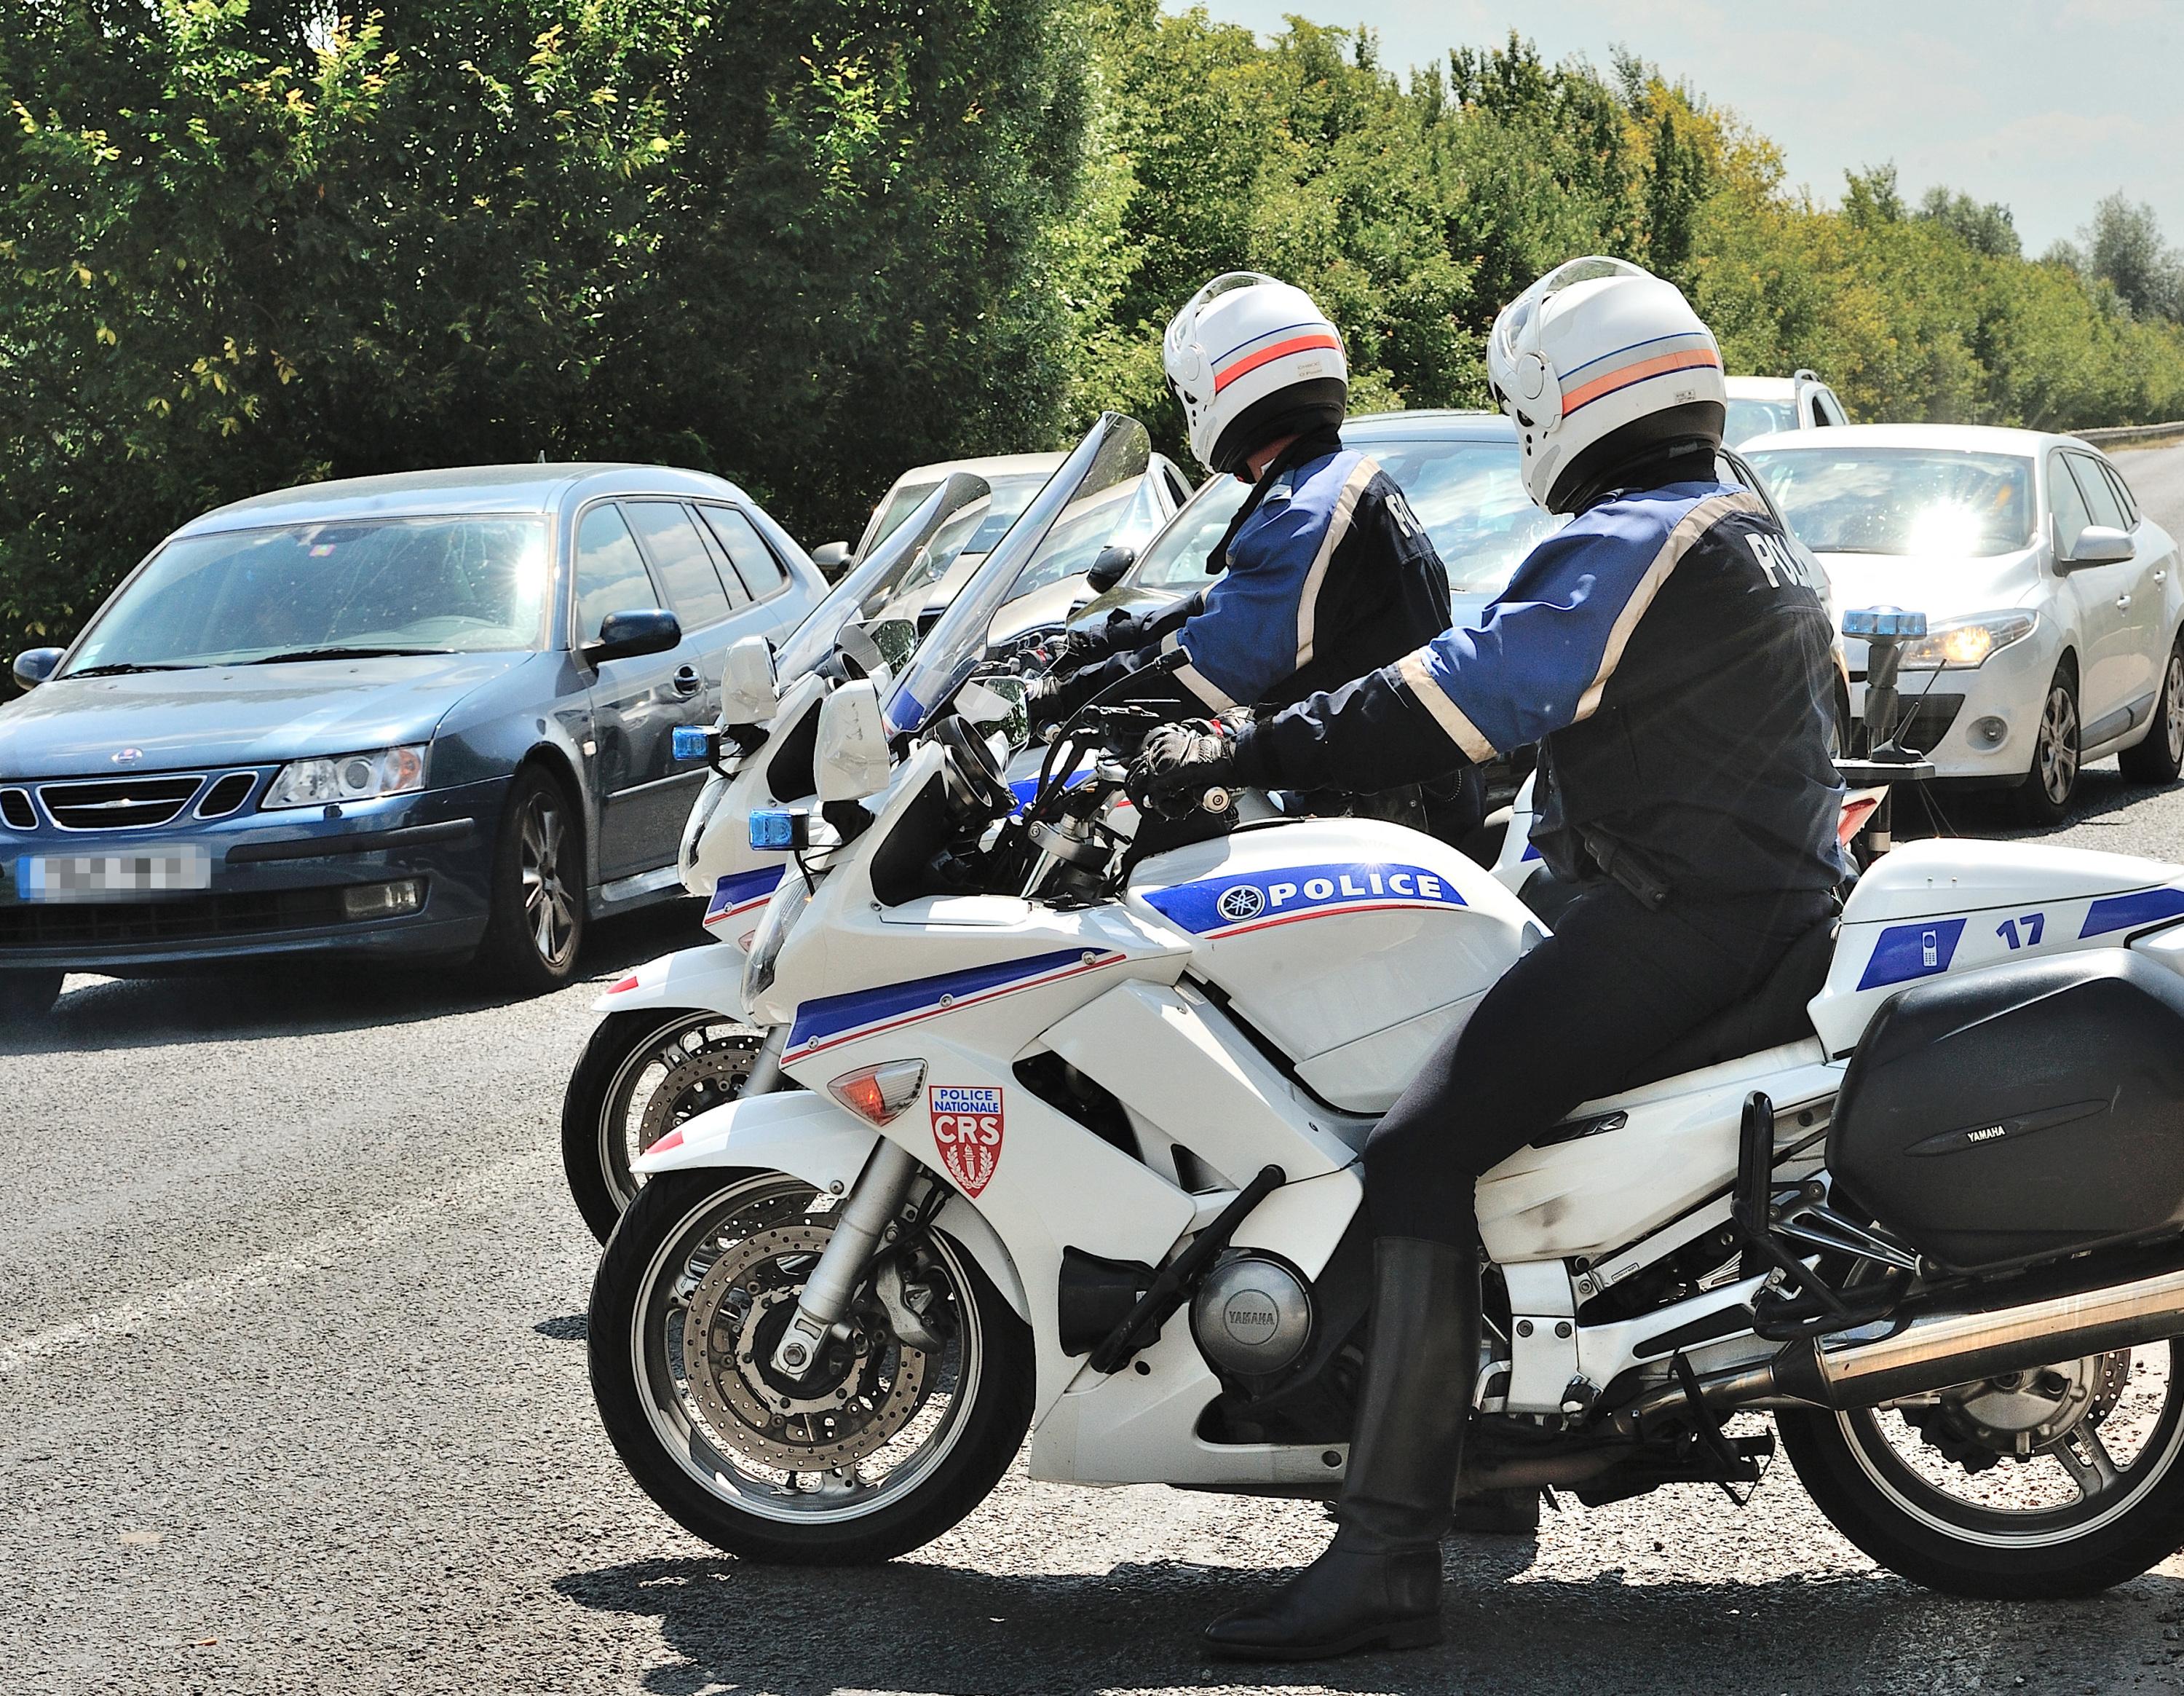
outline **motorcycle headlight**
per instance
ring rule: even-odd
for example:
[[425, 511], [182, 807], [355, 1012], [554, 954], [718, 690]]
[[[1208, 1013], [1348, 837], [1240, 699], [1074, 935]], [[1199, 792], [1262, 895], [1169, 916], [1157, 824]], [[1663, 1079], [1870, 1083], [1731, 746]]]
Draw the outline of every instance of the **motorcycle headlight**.
[[1905, 669], [1975, 669], [1994, 653], [2031, 635], [2037, 622], [2034, 613], [2015, 611], [1986, 615], [1932, 628], [1925, 637], [1905, 643], [1899, 664]]
[[422, 789], [427, 745], [410, 745], [372, 751], [292, 761], [277, 773], [259, 804], [260, 811], [364, 801], [415, 791]]
[[744, 968], [742, 985], [743, 1000], [747, 1009], [769, 989], [774, 979], [776, 961], [788, 935], [808, 907], [816, 886], [798, 870], [784, 876], [765, 910], [753, 934]]

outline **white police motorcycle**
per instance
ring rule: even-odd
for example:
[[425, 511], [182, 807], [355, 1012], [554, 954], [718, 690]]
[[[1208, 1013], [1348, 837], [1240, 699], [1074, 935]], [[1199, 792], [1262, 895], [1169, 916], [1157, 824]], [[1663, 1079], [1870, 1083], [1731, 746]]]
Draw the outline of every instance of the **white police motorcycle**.
[[[1030, 1432], [1033, 1476], [1095, 1484], [1163, 1482], [1244, 1493], [1334, 1494], [1342, 1476], [1370, 1286], [1357, 1150], [1418, 1063], [1542, 933], [1537, 919], [1486, 870], [1422, 834], [1361, 819], [1231, 822], [1210, 809], [1165, 851], [1117, 828], [1122, 759], [1144, 727], [1095, 708], [1050, 749], [1028, 806], [1011, 792], [978, 630], [943, 622], [899, 682], [842, 683], [819, 707], [812, 753], [817, 806], [753, 814], [747, 840], [777, 845], [788, 867], [754, 928], [741, 989], [798, 1090], [747, 1097], [682, 1120], [634, 1163], [646, 1180], [607, 1245], [588, 1315], [591, 1373], [602, 1420], [635, 1479], [681, 1525], [742, 1556], [822, 1564], [880, 1559], [922, 1545], [983, 1500]], [[1775, 1439], [1727, 1421], [1763, 1409], [1823, 1512], [1878, 1560], [1928, 1585], [1991, 1597], [2075, 1594], [2138, 1574], [2184, 1539], [2184, 868], [2101, 854], [1953, 841], [1903, 847], [1864, 874], [1841, 918], [1794, 946], [1767, 985], [1490, 1173], [1479, 1186], [1489, 1316], [1476, 1371], [1446, 1387], [1474, 1411], [1460, 1493], [1562, 1487], [1595, 1504], [1685, 1482], [1748, 1490]]]

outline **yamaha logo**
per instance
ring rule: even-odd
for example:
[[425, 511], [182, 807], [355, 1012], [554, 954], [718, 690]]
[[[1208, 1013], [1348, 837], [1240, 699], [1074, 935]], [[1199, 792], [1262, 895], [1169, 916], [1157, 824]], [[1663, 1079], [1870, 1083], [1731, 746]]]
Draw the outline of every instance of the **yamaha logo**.
[[1223, 1308], [1223, 1320], [1226, 1330], [1238, 1342], [1251, 1347], [1262, 1346], [1273, 1339], [1279, 1325], [1279, 1314], [1270, 1297], [1257, 1290], [1245, 1290], [1232, 1297]]
[[1234, 885], [1224, 891], [1218, 899], [1218, 908], [1224, 919], [1240, 922], [1258, 916], [1264, 907], [1265, 898], [1261, 890], [1251, 885]]

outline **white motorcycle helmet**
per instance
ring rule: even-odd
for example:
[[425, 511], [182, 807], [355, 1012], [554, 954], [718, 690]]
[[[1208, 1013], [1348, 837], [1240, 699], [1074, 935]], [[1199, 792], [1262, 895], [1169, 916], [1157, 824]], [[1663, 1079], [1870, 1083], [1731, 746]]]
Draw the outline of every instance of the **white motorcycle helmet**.
[[1163, 339], [1163, 360], [1170, 387], [1184, 409], [1191, 450], [1212, 471], [1232, 474], [1243, 469], [1250, 454], [1277, 437], [1340, 425], [1347, 410], [1347, 366], [1340, 332], [1302, 290], [1259, 273], [1234, 272], [1217, 276], [1201, 289], [1173, 320]]
[[1616, 466], [1653, 446], [1698, 438], [1720, 446], [1727, 395], [1716, 338], [1674, 285], [1626, 260], [1596, 256], [1568, 261], [1540, 279], [1499, 315], [1488, 339], [1488, 384], [1496, 403], [1518, 426], [1524, 483], [1534, 502], [1551, 512], [1569, 512], [1591, 486]]

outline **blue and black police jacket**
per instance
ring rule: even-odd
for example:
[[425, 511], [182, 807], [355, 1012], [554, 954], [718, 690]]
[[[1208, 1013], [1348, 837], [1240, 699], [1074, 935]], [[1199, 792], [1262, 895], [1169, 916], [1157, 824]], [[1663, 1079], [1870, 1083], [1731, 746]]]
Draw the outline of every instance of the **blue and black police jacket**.
[[1246, 782], [1310, 787], [1340, 780], [1357, 789], [1391, 788], [1538, 743], [1541, 782], [1534, 841], [1565, 876], [1595, 876], [1619, 852], [1665, 887], [1730, 894], [1834, 886], [1844, 872], [1835, 836], [1841, 796], [1827, 743], [1836, 688], [1830, 614], [1818, 566], [1790, 543], [1758, 494], [1712, 479], [1610, 494], [1536, 546], [1474, 627], [1446, 630], [1390, 665], [1258, 721], [1239, 738], [1239, 778]]

